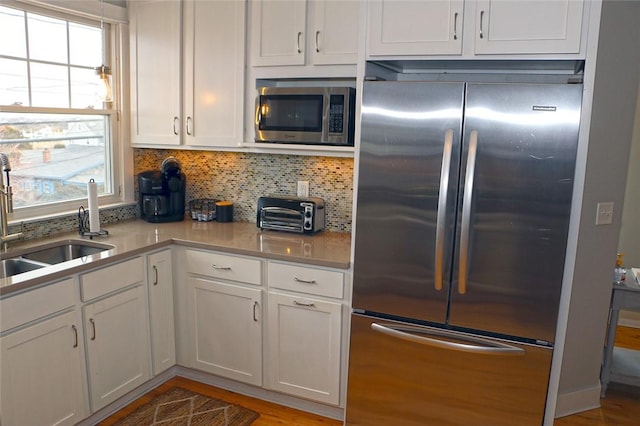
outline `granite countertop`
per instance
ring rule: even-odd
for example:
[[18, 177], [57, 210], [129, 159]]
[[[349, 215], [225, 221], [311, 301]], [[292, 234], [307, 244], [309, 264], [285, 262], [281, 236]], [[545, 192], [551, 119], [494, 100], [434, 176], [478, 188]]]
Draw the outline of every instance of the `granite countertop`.
[[[350, 265], [351, 238], [349, 233], [323, 232], [311, 235], [306, 235], [265, 230], [261, 230], [251, 223], [241, 222], [220, 223], [216, 222], [198, 222], [187, 219], [181, 222], [151, 224], [142, 220], [134, 220], [104, 225], [105, 229], [110, 233], [106, 236], [96, 237], [91, 241], [112, 245], [113, 249], [6, 278], [0, 279], [0, 295], [4, 295], [90, 269], [173, 244], [232, 253], [341, 269], [348, 269]], [[88, 239], [81, 237], [76, 232], [72, 232], [41, 239], [10, 243], [7, 251], [2, 253], [2, 259], [18, 256], [32, 247], [57, 241]]]

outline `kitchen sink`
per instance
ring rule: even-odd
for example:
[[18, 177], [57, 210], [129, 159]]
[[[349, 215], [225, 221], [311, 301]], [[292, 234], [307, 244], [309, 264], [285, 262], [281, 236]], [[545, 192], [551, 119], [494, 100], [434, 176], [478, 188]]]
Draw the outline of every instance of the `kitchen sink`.
[[0, 278], [5, 278], [26, 272], [38, 269], [48, 265], [21, 258], [12, 258], [10, 259], [4, 259], [0, 260]]
[[22, 258], [48, 264], [56, 264], [78, 258], [99, 253], [114, 248], [114, 246], [108, 244], [77, 240], [67, 240], [58, 242], [50, 243], [40, 246], [35, 247], [26, 253], [22, 254]]

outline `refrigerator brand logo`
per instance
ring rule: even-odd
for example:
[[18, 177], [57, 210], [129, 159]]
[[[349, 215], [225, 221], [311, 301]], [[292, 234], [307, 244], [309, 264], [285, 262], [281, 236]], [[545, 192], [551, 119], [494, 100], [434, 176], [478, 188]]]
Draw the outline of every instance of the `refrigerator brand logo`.
[[557, 109], [557, 107], [553, 106], [541, 106], [535, 105], [532, 107], [533, 111], [544, 111], [555, 112]]

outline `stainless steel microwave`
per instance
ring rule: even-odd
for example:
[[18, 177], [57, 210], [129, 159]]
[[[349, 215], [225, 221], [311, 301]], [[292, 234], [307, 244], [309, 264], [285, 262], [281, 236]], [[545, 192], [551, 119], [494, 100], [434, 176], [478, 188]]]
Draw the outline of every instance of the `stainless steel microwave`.
[[255, 142], [353, 146], [354, 123], [355, 117], [355, 89], [347, 87], [260, 87], [256, 100], [255, 127]]

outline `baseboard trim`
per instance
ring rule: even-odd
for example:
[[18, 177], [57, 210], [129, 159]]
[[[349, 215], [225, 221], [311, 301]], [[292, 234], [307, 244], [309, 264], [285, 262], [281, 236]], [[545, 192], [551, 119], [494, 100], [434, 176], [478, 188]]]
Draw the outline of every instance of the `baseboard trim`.
[[337, 420], [344, 420], [344, 410], [339, 407], [327, 405], [287, 395], [228, 379], [185, 367], [176, 366], [176, 375], [182, 377], [216, 387], [266, 401]]
[[307, 412], [338, 420], [344, 420], [344, 409], [302, 399], [234, 381], [199, 371], [176, 365], [161, 373], [137, 388], [76, 424], [76, 426], [93, 426], [104, 420], [142, 396], [174, 377], [178, 376], [252, 397]]
[[147, 393], [156, 388], [165, 382], [176, 376], [175, 365], [167, 370], [154, 377], [137, 388], [110, 404], [97, 411], [90, 416], [76, 424], [76, 426], [93, 426], [104, 420]]
[[640, 320], [636, 320], [635, 318], [626, 318], [620, 317], [618, 324], [619, 326], [623, 326], [636, 328], [640, 328]]
[[555, 418], [557, 418], [600, 407], [600, 398], [601, 386], [599, 385], [591, 388], [581, 390], [574, 392], [562, 394], [558, 394], [556, 405]]

